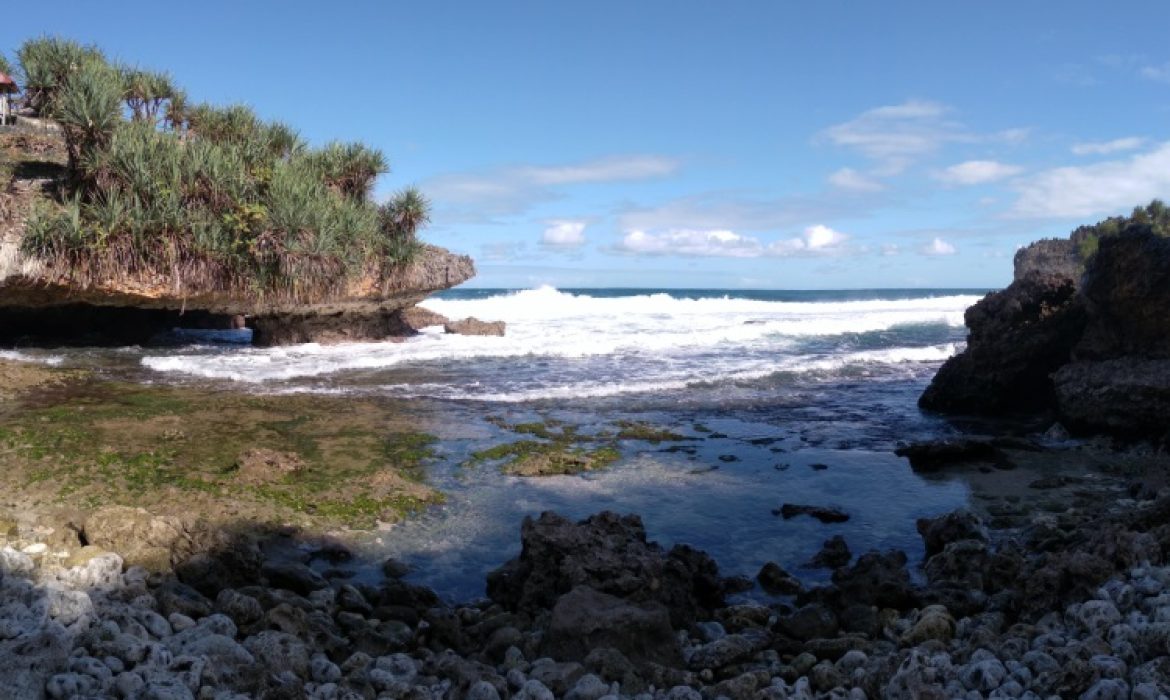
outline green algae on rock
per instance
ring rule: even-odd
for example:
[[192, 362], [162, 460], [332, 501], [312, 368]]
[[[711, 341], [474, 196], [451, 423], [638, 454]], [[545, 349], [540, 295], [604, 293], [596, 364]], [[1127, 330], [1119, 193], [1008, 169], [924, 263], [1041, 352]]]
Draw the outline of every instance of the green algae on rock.
[[211, 518], [245, 515], [260, 521], [329, 527], [370, 528], [443, 500], [443, 495], [425, 484], [425, 465], [433, 456], [434, 436], [416, 431], [411, 420], [390, 403], [314, 397], [268, 397], [170, 387], [144, 387], [85, 379], [23, 396], [0, 428], [1, 486], [31, 506], [64, 503], [90, 509], [113, 505], [148, 507], [161, 513], [197, 510]]

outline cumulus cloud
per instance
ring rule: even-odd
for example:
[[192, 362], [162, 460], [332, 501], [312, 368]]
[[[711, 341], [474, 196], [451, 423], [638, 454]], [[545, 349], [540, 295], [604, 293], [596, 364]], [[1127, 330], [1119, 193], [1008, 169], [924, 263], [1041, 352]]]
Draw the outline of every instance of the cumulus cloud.
[[1089, 165], [1064, 167], [1043, 171], [1017, 185], [1018, 196], [1009, 214], [1024, 218], [1081, 218], [1126, 210], [1155, 198], [1166, 198], [1170, 192], [1170, 142], [1164, 142], [1152, 150], [1123, 159], [1111, 160]]
[[1142, 147], [1145, 143], [1145, 139], [1138, 137], [1126, 137], [1103, 142], [1089, 142], [1074, 144], [1071, 148], [1072, 153], [1076, 155], [1106, 155], [1118, 152], [1133, 150]]
[[799, 255], [833, 255], [847, 252], [848, 236], [823, 225], [816, 225], [806, 228], [800, 236], [765, 243], [755, 236], [743, 235], [727, 229], [673, 229], [660, 232], [649, 232], [642, 230], [628, 231], [614, 249], [620, 252], [639, 255], [670, 255], [690, 257], [727, 257], [738, 258], [783, 257]]
[[831, 174], [828, 179], [830, 184], [841, 189], [862, 192], [874, 192], [884, 190], [882, 183], [851, 168], [843, 168]]
[[930, 256], [947, 256], [957, 254], [957, 249], [953, 244], [949, 243], [938, 237], [935, 237], [920, 250], [922, 254]]
[[1139, 70], [1139, 74], [1144, 78], [1160, 82], [1170, 83], [1170, 62], [1159, 65], [1150, 65], [1144, 66]]
[[757, 238], [741, 235], [729, 230], [706, 230], [676, 229], [657, 233], [635, 230], [627, 232], [616, 248], [622, 252], [643, 255], [672, 255], [698, 257], [731, 257], [742, 258], [759, 257], [763, 246]]
[[538, 204], [555, 200], [563, 196], [561, 189], [571, 185], [644, 180], [667, 176], [678, 171], [682, 164], [676, 159], [654, 155], [628, 155], [596, 159], [573, 164], [547, 166], [525, 165], [502, 167], [483, 171], [442, 175], [420, 183], [420, 187], [435, 201], [437, 218], [447, 221], [483, 221], [498, 217], [521, 215]]
[[1026, 138], [1027, 130], [1013, 129], [991, 134], [975, 134], [960, 123], [949, 118], [950, 108], [937, 102], [922, 100], [909, 100], [900, 104], [877, 107], [866, 111], [853, 119], [830, 127], [821, 132], [820, 137], [838, 146], [855, 150], [876, 162], [882, 174], [898, 174], [916, 160], [933, 153], [946, 143], [971, 143], [987, 141], [1017, 142]]
[[550, 221], [550, 226], [544, 230], [540, 242], [541, 246], [552, 249], [565, 250], [578, 248], [586, 243], [584, 232], [587, 223], [580, 221], [567, 221]]
[[938, 173], [935, 177], [944, 182], [957, 185], [972, 185], [989, 183], [1007, 178], [1020, 173], [1023, 169], [1018, 166], [987, 160], [972, 160], [950, 166]]

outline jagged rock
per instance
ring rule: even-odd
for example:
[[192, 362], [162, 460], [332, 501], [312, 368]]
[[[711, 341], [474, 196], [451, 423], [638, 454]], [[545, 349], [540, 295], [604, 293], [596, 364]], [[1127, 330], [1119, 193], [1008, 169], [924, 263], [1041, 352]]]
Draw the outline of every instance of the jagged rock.
[[808, 562], [807, 567], [816, 568], [835, 569], [847, 565], [852, 558], [852, 554], [844, 538], [840, 535], [835, 535], [823, 543], [822, 549]]
[[1076, 294], [1076, 281], [1059, 275], [1030, 274], [1013, 282], [1006, 290], [992, 293], [966, 311], [966, 322], [970, 332], [966, 350], [948, 360], [940, 369], [918, 402], [923, 408], [951, 413], [996, 414], [1039, 410], [1052, 405], [1054, 396], [1049, 375], [1069, 360], [1073, 345], [1082, 332], [1085, 324], [1084, 308]]
[[906, 554], [898, 550], [892, 550], [885, 553], [873, 551], [861, 555], [852, 566], [838, 569], [832, 574], [832, 580], [843, 600], [855, 604], [873, 605], [901, 610], [913, 607], [917, 599], [917, 594], [906, 569], [907, 559]]
[[681, 652], [671, 626], [668, 612], [660, 603], [652, 602], [636, 605], [619, 598], [599, 592], [587, 586], [578, 586], [559, 598], [552, 610], [550, 621], [542, 642], [542, 653], [557, 659], [569, 661], [584, 661], [593, 649], [603, 647], [613, 648], [635, 663], [654, 662], [659, 664], [677, 666], [682, 662]]
[[444, 331], [449, 334], [488, 336], [505, 336], [506, 323], [502, 321], [487, 322], [471, 317], [456, 321], [450, 321], [444, 324]]
[[521, 528], [522, 550], [519, 556], [488, 575], [487, 590], [489, 597], [511, 610], [532, 613], [552, 608], [560, 596], [580, 585], [635, 603], [654, 601], [663, 604], [670, 612], [672, 624], [677, 627], [688, 626], [700, 618], [710, 619], [710, 611], [722, 604], [722, 590], [716, 564], [708, 555], [680, 544], [665, 552], [657, 543], [648, 542], [642, 520], [635, 515], [621, 516], [607, 511], [575, 523], [555, 513], [545, 512], [537, 519], [526, 517]]
[[972, 539], [986, 542], [988, 538], [987, 530], [980, 518], [968, 510], [962, 509], [933, 518], [921, 518], [916, 521], [916, 527], [924, 542], [926, 557], [930, 557], [942, 551], [947, 544], [960, 540]]
[[450, 319], [440, 314], [420, 306], [414, 306], [401, 310], [401, 317], [402, 321], [416, 332], [429, 327], [444, 326], [450, 322]]
[[1001, 450], [990, 440], [982, 438], [955, 438], [914, 443], [897, 448], [894, 454], [907, 458], [913, 470], [920, 473], [932, 473], [954, 465], [976, 462], [999, 464], [1005, 463], [1005, 458]]
[[1170, 433], [1170, 424], [1165, 417], [1170, 416], [1170, 359], [1148, 359], [1127, 357], [1109, 360], [1073, 362], [1062, 367], [1053, 376], [1057, 406], [1063, 420], [1071, 427], [1128, 436], [1146, 436], [1163, 437]]
[[803, 587], [797, 579], [774, 562], [766, 562], [757, 575], [757, 579], [765, 590], [776, 595], [792, 595], [801, 591]]

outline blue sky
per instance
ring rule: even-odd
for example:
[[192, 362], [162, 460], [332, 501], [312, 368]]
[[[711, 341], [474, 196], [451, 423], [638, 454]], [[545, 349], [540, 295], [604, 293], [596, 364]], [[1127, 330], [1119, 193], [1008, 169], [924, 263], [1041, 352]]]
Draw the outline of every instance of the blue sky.
[[1170, 51], [1165, 40], [1170, 4], [1162, 2], [723, 2], [243, 2], [190, 4], [121, 2], [14, 3], [0, 24], [0, 48], [10, 57], [23, 39], [48, 32], [98, 44], [120, 60], [169, 71], [195, 100], [248, 103], [264, 116], [289, 122], [311, 141], [362, 140], [385, 150], [393, 169], [378, 185], [381, 197], [412, 183], [430, 195], [436, 210], [426, 240], [475, 256], [480, 270], [475, 286], [623, 286], [805, 288], [1000, 286], [1009, 281], [1015, 248], [1170, 194]]

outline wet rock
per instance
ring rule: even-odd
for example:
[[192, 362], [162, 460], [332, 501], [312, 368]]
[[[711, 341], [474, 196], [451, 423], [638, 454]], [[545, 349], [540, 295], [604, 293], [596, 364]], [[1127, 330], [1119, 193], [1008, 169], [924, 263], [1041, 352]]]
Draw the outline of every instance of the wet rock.
[[616, 649], [635, 663], [653, 662], [670, 666], [679, 666], [683, 659], [666, 610], [661, 604], [650, 602], [637, 605], [622, 599], [596, 591], [586, 586], [578, 586], [560, 598], [554, 606], [541, 649], [543, 654], [566, 661], [584, 661], [593, 649], [604, 647]]
[[849, 520], [849, 515], [836, 508], [785, 503], [779, 509], [773, 510], [773, 515], [780, 515], [786, 520], [802, 515], [807, 515], [827, 524], [845, 522]]
[[794, 595], [802, 590], [802, 584], [793, 576], [787, 572], [774, 562], [766, 562], [757, 575], [757, 579], [762, 587], [768, 592], [774, 595]]
[[506, 323], [502, 321], [487, 322], [471, 317], [456, 321], [450, 321], [444, 324], [444, 331], [449, 334], [488, 336], [505, 336]]
[[272, 586], [286, 589], [300, 595], [306, 595], [328, 586], [328, 582], [319, 574], [306, 565], [295, 562], [266, 562], [262, 567], [261, 572]]
[[844, 538], [838, 534], [825, 541], [820, 551], [806, 565], [813, 568], [835, 569], [847, 565], [852, 558], [852, 554]]
[[957, 464], [976, 463], [1000, 464], [1006, 461], [1006, 457], [990, 440], [979, 438], [964, 438], [915, 443], [897, 448], [894, 454], [907, 458], [913, 470], [919, 473], [933, 473]]
[[526, 518], [521, 528], [522, 550], [520, 556], [488, 575], [487, 588], [489, 597], [509, 610], [530, 613], [550, 609], [562, 595], [579, 585], [635, 603], [658, 602], [670, 612], [672, 626], [688, 626], [699, 619], [710, 619], [712, 610], [722, 605], [722, 587], [715, 562], [705, 553], [680, 545], [666, 552], [655, 543], [648, 542], [641, 520], [636, 516], [620, 516], [606, 511], [577, 523], [547, 511], [537, 519]]
[[861, 555], [851, 567], [844, 567], [834, 571], [832, 578], [842, 600], [853, 603], [904, 610], [914, 606], [918, 596], [906, 569], [907, 557], [902, 551], [892, 550], [885, 553], [871, 552]]
[[827, 606], [815, 603], [804, 606], [790, 615], [780, 617], [777, 621], [776, 628], [778, 632], [794, 639], [804, 641], [819, 638], [831, 637], [836, 634], [839, 625], [837, 616]]
[[1033, 411], [1051, 406], [1054, 395], [1050, 375], [1068, 361], [1073, 346], [1083, 331], [1086, 322], [1084, 306], [1077, 294], [1076, 280], [1057, 274], [1028, 274], [1001, 291], [990, 294], [967, 310], [965, 317], [970, 333], [966, 350], [945, 362], [920, 400], [922, 408], [953, 413], [989, 414]]
[[938, 553], [949, 543], [961, 540], [977, 540], [986, 542], [988, 538], [987, 529], [977, 515], [965, 509], [961, 509], [935, 518], [921, 518], [916, 521], [916, 527], [924, 542], [927, 558]]

